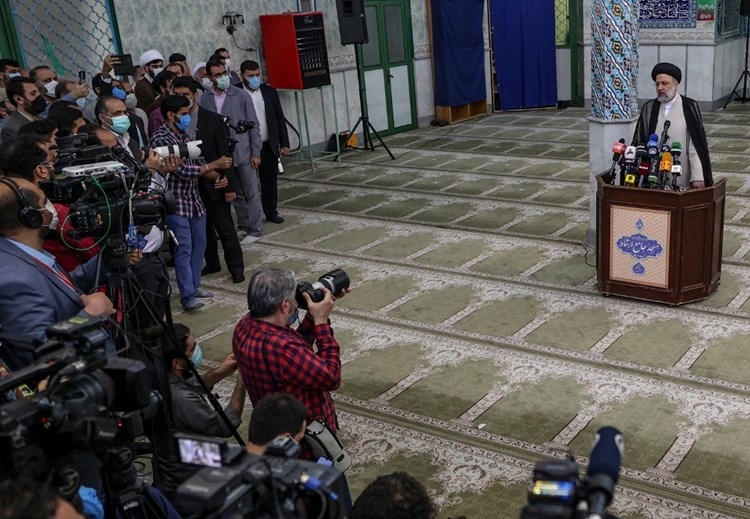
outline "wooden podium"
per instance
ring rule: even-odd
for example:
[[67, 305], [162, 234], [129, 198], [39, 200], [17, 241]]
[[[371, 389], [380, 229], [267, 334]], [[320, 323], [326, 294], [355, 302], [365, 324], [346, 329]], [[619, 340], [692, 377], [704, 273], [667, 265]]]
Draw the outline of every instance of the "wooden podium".
[[674, 305], [678, 305], [707, 298], [717, 289], [720, 280], [726, 179], [720, 179], [708, 188], [684, 191], [670, 191], [609, 185], [609, 173], [597, 175], [597, 278], [600, 290], [606, 295], [617, 295]]

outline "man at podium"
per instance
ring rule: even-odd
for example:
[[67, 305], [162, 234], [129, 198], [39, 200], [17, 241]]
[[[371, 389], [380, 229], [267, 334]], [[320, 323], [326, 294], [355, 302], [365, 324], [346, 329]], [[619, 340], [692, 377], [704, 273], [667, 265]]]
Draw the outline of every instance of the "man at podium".
[[657, 98], [647, 102], [641, 110], [633, 140], [634, 145], [646, 145], [651, 133], [661, 137], [666, 120], [670, 122], [667, 133], [670, 139], [665, 143], [659, 143], [660, 145], [678, 142], [682, 143], [682, 173], [678, 181], [679, 187], [702, 188], [713, 184], [712, 174], [707, 141], [700, 110], [697, 102], [678, 93], [679, 85], [682, 78], [681, 70], [675, 64], [664, 62], [654, 66], [651, 76], [655, 83]]

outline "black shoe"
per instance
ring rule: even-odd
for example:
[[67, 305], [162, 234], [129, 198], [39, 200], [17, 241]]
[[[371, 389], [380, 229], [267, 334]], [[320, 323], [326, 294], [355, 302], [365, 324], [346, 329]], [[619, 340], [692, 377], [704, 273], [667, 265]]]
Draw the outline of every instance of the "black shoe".
[[201, 269], [201, 276], [204, 276], [215, 273], [222, 271], [220, 266], [213, 266], [207, 265]]
[[267, 221], [274, 223], [279, 224], [283, 223], [286, 220], [277, 214], [272, 216], [267, 217]]
[[238, 272], [240, 273], [233, 273], [232, 275], [232, 279], [235, 284], [244, 282], [246, 278], [242, 272]]

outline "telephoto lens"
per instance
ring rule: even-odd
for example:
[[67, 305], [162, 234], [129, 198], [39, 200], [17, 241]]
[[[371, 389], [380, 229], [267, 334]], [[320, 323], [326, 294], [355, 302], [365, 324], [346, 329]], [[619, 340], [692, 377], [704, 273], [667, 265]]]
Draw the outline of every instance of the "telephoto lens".
[[340, 269], [335, 269], [321, 276], [317, 282], [313, 283], [305, 282], [301, 282], [297, 285], [296, 296], [296, 300], [300, 308], [307, 310], [308, 308], [307, 302], [303, 295], [304, 293], [308, 294], [313, 302], [319, 302], [323, 300], [325, 296], [322, 288], [327, 288], [335, 297], [350, 287], [350, 280], [348, 274], [344, 271]]
[[202, 151], [200, 147], [203, 141], [199, 140], [176, 144], [175, 145], [163, 146], [154, 148], [154, 150], [162, 159], [166, 159], [171, 155], [184, 159], [196, 159], [202, 157]]

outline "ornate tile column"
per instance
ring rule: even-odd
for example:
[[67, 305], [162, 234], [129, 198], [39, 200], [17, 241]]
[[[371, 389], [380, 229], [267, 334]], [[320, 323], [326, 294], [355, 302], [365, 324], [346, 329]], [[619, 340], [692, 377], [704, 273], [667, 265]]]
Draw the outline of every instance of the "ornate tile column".
[[639, 4], [637, 0], [593, 0], [591, 14], [591, 114], [589, 118], [590, 196], [590, 225], [586, 240], [592, 244], [596, 242], [596, 175], [610, 168], [612, 160], [612, 145], [621, 138], [630, 143], [638, 113], [637, 85], [638, 81], [638, 10]]

